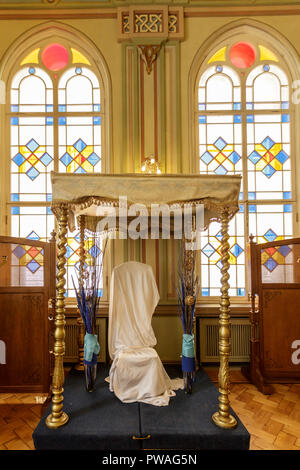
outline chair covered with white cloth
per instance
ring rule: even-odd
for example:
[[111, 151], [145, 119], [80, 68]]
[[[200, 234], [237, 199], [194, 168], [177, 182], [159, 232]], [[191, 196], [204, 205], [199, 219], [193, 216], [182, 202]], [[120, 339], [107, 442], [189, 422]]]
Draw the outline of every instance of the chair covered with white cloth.
[[183, 379], [170, 379], [157, 353], [153, 348], [156, 344], [156, 338], [151, 325], [152, 317], [156, 306], [159, 300], [159, 294], [151, 266], [142, 263], [130, 261], [115, 267], [112, 274], [110, 290], [109, 321], [109, 336], [108, 341], [110, 357], [113, 361], [109, 373], [110, 390], [124, 403], [136, 402], [142, 402], [158, 406], [166, 406], [169, 402], [169, 398], [175, 395], [174, 389], [183, 388]]

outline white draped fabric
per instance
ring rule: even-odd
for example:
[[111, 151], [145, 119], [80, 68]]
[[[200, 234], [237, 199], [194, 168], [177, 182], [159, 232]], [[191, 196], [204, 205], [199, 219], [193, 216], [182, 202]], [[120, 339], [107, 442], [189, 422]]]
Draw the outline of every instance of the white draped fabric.
[[113, 361], [109, 375], [110, 388], [121, 401], [127, 403], [138, 401], [158, 406], [168, 406], [170, 396], [175, 396], [174, 389], [183, 388], [183, 379], [170, 380], [157, 353], [153, 348], [156, 344], [156, 338], [151, 325], [152, 315], [160, 298], [151, 266], [136, 262], [128, 262], [115, 267], [112, 274], [111, 283], [109, 311], [109, 336], [108, 341], [110, 357]]

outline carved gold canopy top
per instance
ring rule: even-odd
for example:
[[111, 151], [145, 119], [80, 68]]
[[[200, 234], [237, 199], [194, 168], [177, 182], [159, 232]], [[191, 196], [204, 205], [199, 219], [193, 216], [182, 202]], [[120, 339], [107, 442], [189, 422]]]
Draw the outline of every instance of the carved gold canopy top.
[[127, 208], [133, 204], [142, 205], [148, 209], [154, 205], [168, 205], [170, 209], [182, 208], [189, 205], [193, 207], [202, 204], [205, 209], [205, 226], [213, 220], [220, 220], [222, 213], [225, 209], [230, 220], [238, 210], [238, 203], [241, 181], [241, 175], [178, 175], [165, 174], [161, 175], [125, 174], [103, 174], [99, 173], [87, 174], [69, 174], [52, 172], [51, 177], [53, 197], [51, 208], [54, 214], [59, 217], [60, 209], [65, 206], [68, 210], [68, 224], [71, 231], [75, 230], [75, 217], [79, 215], [86, 215], [90, 221], [93, 217], [99, 217], [99, 206], [106, 207], [108, 214], [111, 207], [118, 211], [121, 204], [126, 200]]

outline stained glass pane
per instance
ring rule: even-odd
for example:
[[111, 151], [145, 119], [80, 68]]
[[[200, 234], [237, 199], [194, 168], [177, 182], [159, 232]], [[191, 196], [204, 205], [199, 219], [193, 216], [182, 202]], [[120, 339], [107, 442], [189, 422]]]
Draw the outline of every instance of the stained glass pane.
[[19, 194], [19, 201], [46, 201], [46, 194], [51, 193], [50, 172], [54, 169], [53, 162], [53, 122], [48, 124], [46, 117], [18, 117], [17, 121], [13, 121], [11, 127], [11, 194]]
[[252, 204], [253, 208], [256, 208], [248, 215], [249, 221], [249, 232], [255, 236], [258, 243], [266, 243], [292, 237], [293, 233], [292, 220], [292, 204], [287, 204], [288, 208], [288, 212], [286, 209], [285, 204], [257, 204], [259, 205]]
[[91, 112], [96, 111], [94, 107], [100, 105], [100, 91], [99, 82], [94, 74], [86, 67], [75, 67], [77, 68], [72, 68], [66, 71], [61, 78], [59, 84], [58, 96], [59, 100], [59, 106], [64, 106], [61, 109], [62, 113], [66, 111], [73, 112]]
[[42, 61], [45, 67], [52, 71], [58, 71], [62, 69], [67, 65], [69, 58], [69, 54], [67, 50], [63, 45], [56, 43], [46, 46], [42, 52]]
[[250, 67], [255, 61], [256, 56], [256, 52], [255, 48], [252, 44], [245, 42], [236, 42], [230, 49], [229, 55], [232, 63], [237, 67], [243, 69]]
[[246, 81], [246, 100], [249, 102], [255, 102], [252, 109], [281, 109], [281, 102], [288, 101], [289, 99], [289, 92], [288, 81], [286, 75], [277, 65], [271, 64], [266, 64], [264, 65], [260, 65], [252, 70], [249, 74]]
[[53, 105], [53, 96], [52, 83], [49, 77], [42, 69], [31, 67], [27, 68], [21, 69], [15, 76], [12, 82], [11, 93], [11, 105], [19, 107], [14, 109], [18, 112], [46, 112], [46, 106]]
[[1, 251], [6, 253], [8, 261], [0, 266], [0, 271], [2, 275], [0, 277], [1, 286], [15, 286], [19, 287], [28, 286], [44, 286], [44, 252], [42, 247], [24, 244], [20, 245], [16, 244], [1, 244]]
[[200, 173], [211, 173], [219, 175], [230, 173], [242, 173], [242, 144], [241, 122], [238, 115], [234, 116], [227, 115], [221, 116], [210, 116], [205, 116], [205, 120], [199, 122], [199, 141]]
[[[76, 286], [77, 284], [77, 277], [80, 267], [80, 234], [75, 232], [73, 234], [69, 233], [67, 240], [67, 250], [66, 254], [67, 264], [67, 274], [66, 278], [67, 282], [66, 287], [67, 290], [66, 295], [69, 297], [75, 297], [75, 293], [72, 278], [73, 277]], [[85, 262], [85, 267], [96, 263], [97, 265], [102, 263], [102, 242], [101, 238], [94, 238], [85, 236], [85, 242], [84, 246], [86, 259]], [[101, 278], [100, 286], [103, 287], [103, 283]]]
[[59, 159], [59, 171], [73, 173], [101, 172], [101, 116], [90, 117], [63, 117], [59, 129]]
[[279, 245], [261, 249], [261, 267], [262, 283], [299, 283], [300, 279], [298, 265], [297, 261], [300, 256], [300, 245], [295, 244], [287, 244], [283, 245]]
[[248, 178], [248, 191], [254, 193], [256, 199], [283, 199], [285, 192], [291, 192], [290, 141], [290, 123], [283, 121], [281, 114], [263, 115], [254, 115], [253, 122], [247, 122], [247, 135]]
[[54, 216], [51, 211], [50, 207], [40, 207], [28, 206], [24, 207], [20, 206], [13, 206], [11, 209], [11, 236], [16, 237], [29, 238], [27, 239], [46, 241], [50, 238], [50, 235], [55, 226]]
[[233, 102], [240, 102], [241, 98], [240, 91], [240, 83], [238, 75], [228, 66], [214, 66], [205, 71], [199, 81], [198, 96], [198, 106], [205, 102], [207, 110], [229, 110], [233, 109]]
[[[219, 223], [215, 222], [211, 224], [206, 232], [201, 233], [201, 264], [201, 296], [220, 296], [221, 262], [221, 241], [222, 237]], [[244, 216], [243, 207], [230, 223], [229, 228], [229, 243], [230, 247], [229, 252], [229, 259], [230, 267], [229, 271], [230, 277], [230, 286], [229, 293], [233, 296], [245, 296], [245, 253], [244, 230]]]

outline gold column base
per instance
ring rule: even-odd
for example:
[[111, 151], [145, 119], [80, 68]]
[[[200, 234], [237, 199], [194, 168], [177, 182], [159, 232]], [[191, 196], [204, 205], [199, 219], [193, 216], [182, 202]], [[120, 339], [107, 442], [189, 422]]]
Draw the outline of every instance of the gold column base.
[[225, 416], [227, 417], [222, 417], [219, 412], [217, 412], [213, 414], [212, 419], [215, 424], [219, 427], [221, 428], [228, 429], [234, 428], [237, 426], [237, 422], [235, 418], [231, 415]]
[[84, 371], [84, 365], [79, 363], [75, 365], [74, 368], [75, 370], [80, 371]]
[[58, 428], [66, 424], [69, 420], [69, 417], [64, 411], [59, 418], [55, 418], [51, 413], [46, 419], [46, 423], [47, 427], [51, 429]]

